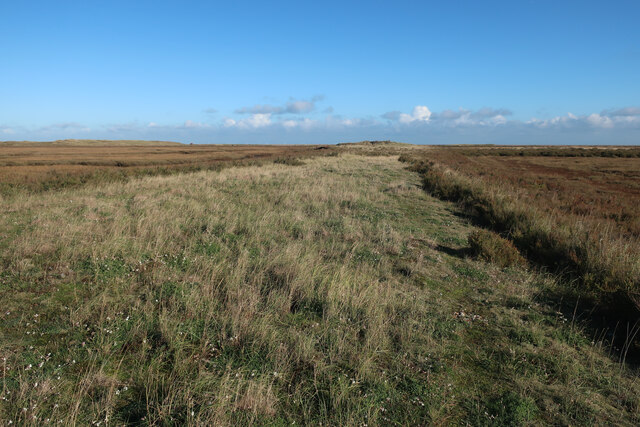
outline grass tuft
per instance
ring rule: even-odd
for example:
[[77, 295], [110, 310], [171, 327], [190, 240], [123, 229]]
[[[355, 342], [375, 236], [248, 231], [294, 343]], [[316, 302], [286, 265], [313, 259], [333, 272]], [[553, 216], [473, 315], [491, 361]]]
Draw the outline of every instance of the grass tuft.
[[502, 268], [516, 266], [522, 266], [526, 265], [526, 261], [515, 247], [512, 242], [501, 237], [497, 233], [482, 229], [478, 229], [469, 234], [468, 238], [471, 254], [476, 257], [488, 262], [492, 262]]

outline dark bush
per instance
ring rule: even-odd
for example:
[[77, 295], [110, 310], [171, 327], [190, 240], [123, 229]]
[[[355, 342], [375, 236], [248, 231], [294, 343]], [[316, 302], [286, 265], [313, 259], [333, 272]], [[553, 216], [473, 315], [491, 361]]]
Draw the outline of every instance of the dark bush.
[[468, 240], [473, 256], [495, 264], [503, 268], [516, 265], [526, 265], [525, 260], [513, 244], [513, 243], [505, 239], [498, 234], [487, 230], [480, 229], [473, 232], [468, 236]]

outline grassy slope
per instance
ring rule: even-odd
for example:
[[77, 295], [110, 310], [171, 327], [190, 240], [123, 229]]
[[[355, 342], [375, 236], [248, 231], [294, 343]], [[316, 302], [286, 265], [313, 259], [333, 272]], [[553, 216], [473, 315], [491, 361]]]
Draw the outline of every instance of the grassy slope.
[[[497, 179], [484, 181], [452, 169], [445, 164], [431, 161], [425, 158], [407, 156], [401, 159], [411, 162], [413, 169], [421, 173], [425, 190], [442, 199], [458, 202], [466, 212], [484, 224], [507, 237], [532, 260], [557, 272], [564, 272], [575, 291], [593, 302], [620, 314], [620, 320], [634, 324], [640, 310], [640, 263], [638, 238], [612, 229], [601, 223], [595, 215], [585, 217], [563, 213], [562, 209], [544, 210], [544, 197], [553, 192], [546, 190], [540, 198], [522, 196], [528, 194], [516, 186], [507, 184]], [[583, 191], [589, 191], [589, 185], [583, 185]]]
[[0, 218], [0, 299], [0, 352], [4, 362], [0, 419], [39, 424], [44, 420], [84, 423], [100, 422], [224, 424], [248, 423], [357, 425], [447, 423], [498, 424], [536, 423], [579, 424], [601, 423], [638, 424], [639, 388], [635, 375], [609, 358], [604, 341], [592, 343], [578, 325], [545, 303], [544, 291], [555, 286], [553, 281], [519, 269], [503, 269], [459, 256], [473, 227], [462, 220], [451, 205], [425, 195], [418, 175], [408, 171], [393, 157], [344, 156], [309, 159], [302, 167], [279, 164], [141, 179], [5, 200]]

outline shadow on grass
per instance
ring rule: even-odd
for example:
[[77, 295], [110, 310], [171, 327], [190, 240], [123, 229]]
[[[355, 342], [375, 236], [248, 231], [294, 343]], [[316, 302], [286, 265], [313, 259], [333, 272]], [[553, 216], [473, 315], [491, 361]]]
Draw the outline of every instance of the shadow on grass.
[[[570, 289], [564, 288], [566, 285], [561, 285], [556, 289], [546, 289], [536, 297], [536, 300], [560, 312], [571, 326], [582, 330], [582, 334], [586, 337], [590, 337], [593, 345], [599, 345], [608, 352], [611, 358], [630, 368], [640, 368], [640, 319], [632, 315], [636, 307], [627, 307], [623, 306], [625, 300], [611, 296], [611, 300], [604, 301], [593, 298], [587, 298]], [[564, 280], [560, 275], [557, 280]]]
[[[640, 368], [640, 319], [637, 308], [620, 292], [596, 296], [586, 296], [577, 287], [580, 278], [569, 270], [553, 267], [535, 257], [529, 256], [524, 252], [530, 266], [542, 274], [552, 274], [559, 285], [556, 289], [546, 289], [536, 298], [539, 302], [553, 308], [559, 312], [573, 325], [582, 329], [584, 336], [591, 338], [595, 345], [601, 345], [604, 350], [608, 352], [611, 358], [630, 368]], [[490, 229], [491, 225], [477, 215], [464, 211], [459, 207], [453, 211], [454, 215], [477, 227]], [[439, 251], [458, 258], [473, 257], [472, 248], [452, 248], [445, 246], [439, 245], [435, 248]]]
[[471, 251], [469, 247], [455, 248], [450, 247], [442, 245], [438, 245], [434, 248], [438, 251], [444, 253], [448, 255], [462, 259], [469, 257], [471, 255]]

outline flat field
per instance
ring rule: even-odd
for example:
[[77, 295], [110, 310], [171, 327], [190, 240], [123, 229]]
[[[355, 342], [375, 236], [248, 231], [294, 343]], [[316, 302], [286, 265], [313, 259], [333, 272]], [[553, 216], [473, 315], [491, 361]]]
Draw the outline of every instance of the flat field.
[[28, 190], [35, 191], [81, 185], [87, 182], [108, 181], [134, 176], [168, 173], [184, 170], [216, 169], [234, 163], [247, 163], [282, 157], [314, 155], [318, 146], [300, 145], [188, 145], [170, 142], [142, 141], [110, 141], [67, 140], [41, 143], [33, 142], [0, 142], [0, 194], [9, 194], [17, 191]]
[[546, 147], [536, 148], [503, 148], [497, 149], [448, 148], [436, 150], [430, 157], [466, 174], [480, 178], [490, 183], [509, 187], [546, 211], [561, 217], [570, 216], [600, 226], [606, 225], [623, 234], [640, 238], [640, 215], [638, 207], [640, 200], [640, 149], [625, 147], [587, 149], [577, 149]]
[[[562, 277], [545, 273], [516, 255], [508, 266], [493, 261], [492, 252], [474, 252], [468, 245], [485, 232], [472, 221], [464, 205], [433, 197], [425, 189], [425, 174], [397, 155], [432, 157], [433, 148], [386, 144], [372, 148], [367, 144], [312, 151], [299, 160], [277, 157], [254, 164], [87, 182], [70, 188], [21, 189], [4, 197], [0, 206], [0, 352], [3, 373], [0, 406], [0, 420], [27, 425], [360, 425], [540, 425], [638, 425], [640, 421], [640, 387], [636, 367], [625, 360], [630, 341], [620, 341], [611, 330], [593, 330], [580, 303], [568, 309], [556, 299], [568, 287]], [[502, 252], [515, 250], [507, 239], [493, 236]]]

